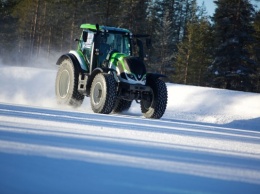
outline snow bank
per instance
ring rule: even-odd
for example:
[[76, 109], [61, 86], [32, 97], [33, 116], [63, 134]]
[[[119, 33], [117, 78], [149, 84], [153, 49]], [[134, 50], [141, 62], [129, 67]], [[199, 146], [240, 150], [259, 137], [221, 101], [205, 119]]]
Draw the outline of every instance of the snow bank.
[[220, 89], [202, 87], [188, 86], [184, 85], [168, 84], [169, 95], [168, 110], [166, 113], [165, 117], [171, 117], [176, 119], [180, 119], [203, 122], [221, 124], [225, 124], [237, 121], [245, 122], [249, 120], [255, 119], [256, 123], [254, 121], [254, 129], [258, 123], [260, 127], [260, 94], [235, 91]]
[[[190, 86], [175, 84], [167, 84], [169, 101], [166, 112], [162, 119], [167, 120], [177, 120], [195, 122], [200, 122], [226, 125], [234, 127], [239, 126], [243, 128], [257, 129], [260, 124], [260, 94], [225, 90], [211, 88]], [[48, 68], [24, 67], [3, 66], [0, 66], [0, 102], [4, 103], [17, 104], [32, 106], [36, 106], [52, 108], [62, 108], [57, 106], [55, 99], [55, 93], [54, 88], [57, 69], [55, 65]], [[132, 107], [127, 114], [142, 117], [138, 103], [133, 103]], [[84, 105], [77, 111], [83, 111], [92, 112], [89, 103], [89, 99], [85, 98]]]

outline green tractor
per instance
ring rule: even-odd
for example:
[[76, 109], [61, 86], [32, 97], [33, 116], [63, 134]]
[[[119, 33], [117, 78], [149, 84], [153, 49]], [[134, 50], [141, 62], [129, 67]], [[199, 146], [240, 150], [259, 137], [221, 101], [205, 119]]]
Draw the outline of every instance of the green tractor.
[[[61, 56], [56, 63], [60, 67], [57, 73], [55, 89], [58, 104], [63, 104], [78, 107], [82, 104], [85, 96], [90, 97], [91, 109], [96, 113], [108, 114], [112, 112], [117, 113], [128, 110], [134, 100], [141, 105], [141, 111], [146, 118], [160, 119], [163, 115], [166, 109], [168, 97], [166, 83], [159, 78], [166, 76], [159, 74], [151, 73], [147, 73], [144, 61], [143, 41], [145, 38], [146, 46], [150, 47], [151, 40], [148, 35], [134, 35], [127, 29], [89, 24], [81, 24], [83, 31], [80, 39], [76, 39], [78, 46], [77, 50], [73, 50], [68, 53]], [[135, 55], [137, 50], [137, 57]]]

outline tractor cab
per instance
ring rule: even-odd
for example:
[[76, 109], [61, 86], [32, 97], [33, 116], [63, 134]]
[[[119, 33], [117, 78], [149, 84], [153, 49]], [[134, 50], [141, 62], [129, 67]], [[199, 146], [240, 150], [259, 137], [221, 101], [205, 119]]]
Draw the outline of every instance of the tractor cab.
[[86, 60], [88, 68], [90, 72], [94, 69], [98, 67], [102, 68], [113, 52], [116, 52], [128, 56], [132, 55], [131, 38], [131, 32], [125, 29], [120, 28], [108, 27], [101, 26], [89, 24], [84, 24], [80, 26], [83, 30], [78, 46], [78, 52], [81, 52]]
[[144, 59], [143, 48], [143, 43], [140, 38], [146, 37], [146, 45], [149, 49], [150, 44], [150, 40], [147, 35], [133, 35], [129, 30], [122, 28], [109, 27], [90, 24], [82, 24], [81, 27], [83, 31], [80, 39], [75, 40], [79, 41], [78, 48], [78, 52], [84, 57], [84, 61], [86, 61], [86, 68], [91, 72], [96, 68], [101, 68], [108, 67], [108, 62], [113, 53], [117, 53], [125, 57], [130, 56], [138, 56], [142, 60]]

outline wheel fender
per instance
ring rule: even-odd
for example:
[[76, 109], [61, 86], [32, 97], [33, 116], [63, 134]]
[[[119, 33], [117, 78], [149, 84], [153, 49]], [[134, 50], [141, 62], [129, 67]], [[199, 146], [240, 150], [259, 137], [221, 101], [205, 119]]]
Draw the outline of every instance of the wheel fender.
[[166, 76], [166, 75], [155, 73], [147, 73], [146, 76], [146, 85], [150, 85], [149, 84], [151, 80], [155, 80], [161, 78], [165, 78]]
[[78, 68], [82, 71], [85, 72], [83, 71], [87, 71], [87, 69], [85, 65], [82, 65], [82, 63], [80, 63], [77, 57], [72, 53], [68, 53], [63, 55], [57, 60], [56, 65], [60, 65], [61, 63], [64, 59], [68, 59]]
[[81, 68], [82, 69], [86, 71], [88, 71], [86, 62], [85, 61], [83, 55], [82, 57], [82, 53], [76, 52], [78, 51], [71, 50], [69, 53], [75, 56]]

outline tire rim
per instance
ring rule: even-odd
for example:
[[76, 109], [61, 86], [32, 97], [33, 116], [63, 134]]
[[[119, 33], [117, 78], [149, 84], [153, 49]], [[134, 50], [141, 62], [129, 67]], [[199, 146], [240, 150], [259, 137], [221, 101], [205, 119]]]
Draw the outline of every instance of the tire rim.
[[60, 77], [59, 86], [59, 93], [61, 98], [65, 98], [67, 95], [69, 91], [70, 85], [70, 75], [68, 71], [67, 70], [63, 70]]
[[94, 88], [93, 97], [94, 104], [99, 104], [101, 100], [102, 96], [102, 86], [100, 82], [96, 83], [96, 84]]

